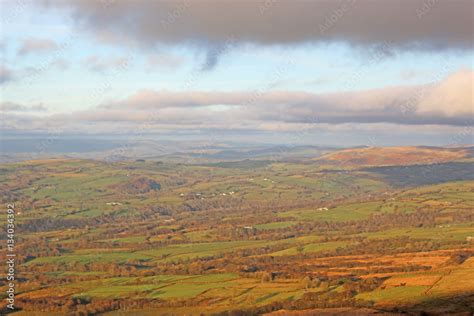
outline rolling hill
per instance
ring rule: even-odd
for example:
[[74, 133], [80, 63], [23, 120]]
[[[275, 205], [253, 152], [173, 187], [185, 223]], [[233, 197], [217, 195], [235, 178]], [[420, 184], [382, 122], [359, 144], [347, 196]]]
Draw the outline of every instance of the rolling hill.
[[472, 151], [472, 147], [445, 148], [447, 147], [419, 147], [405, 146], [403, 147], [374, 147], [354, 148], [342, 150], [330, 153], [313, 159], [316, 161], [333, 165], [348, 166], [383, 166], [404, 165], [431, 164], [451, 162], [471, 157]]

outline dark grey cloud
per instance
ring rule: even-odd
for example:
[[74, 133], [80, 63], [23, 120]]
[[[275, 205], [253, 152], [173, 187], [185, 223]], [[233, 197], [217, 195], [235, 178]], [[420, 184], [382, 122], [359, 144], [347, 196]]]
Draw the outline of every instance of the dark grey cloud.
[[208, 49], [205, 60], [201, 67], [201, 71], [208, 71], [213, 70], [216, 66], [218, 62], [219, 58], [222, 54], [223, 53], [214, 48], [209, 50]]
[[[441, 1], [413, 0], [408, 1], [398, 0], [321, 0], [317, 1], [281, 0], [269, 3], [260, 1], [176, 0], [154, 0], [119, 0], [111, 1], [80, 0], [76, 1], [45, 1], [51, 5], [66, 7], [71, 10], [77, 24], [90, 30], [104, 38], [126, 38], [145, 46], [152, 46], [156, 44], [181, 44], [220, 45], [232, 37], [237, 41], [265, 45], [295, 44], [312, 42], [316, 43], [329, 41], [344, 42], [354, 45], [370, 46], [388, 42], [398, 49], [430, 49], [434, 50], [447, 48], [472, 49], [473, 39], [473, 2], [469, 0]], [[213, 66], [215, 58], [208, 58], [207, 65]]]
[[222, 55], [226, 54], [229, 50], [233, 48], [236, 44], [234, 37], [230, 36], [230, 37], [226, 38], [223, 43], [216, 44], [212, 44], [207, 50], [205, 59], [201, 67], [201, 71], [205, 71], [204, 72], [213, 70], [217, 65]]

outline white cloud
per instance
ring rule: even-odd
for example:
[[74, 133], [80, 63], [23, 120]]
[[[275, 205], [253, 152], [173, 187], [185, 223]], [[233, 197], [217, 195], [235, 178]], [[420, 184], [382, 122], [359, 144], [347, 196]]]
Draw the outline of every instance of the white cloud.
[[451, 117], [462, 114], [471, 115], [471, 121], [474, 108], [473, 98], [474, 86], [474, 72], [469, 69], [464, 69], [448, 76], [445, 80], [435, 84], [428, 89], [418, 104], [417, 112], [424, 113], [438, 112]]

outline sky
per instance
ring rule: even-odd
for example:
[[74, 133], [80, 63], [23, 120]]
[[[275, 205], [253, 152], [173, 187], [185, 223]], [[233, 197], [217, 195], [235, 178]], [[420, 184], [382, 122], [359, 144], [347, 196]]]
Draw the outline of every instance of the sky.
[[31, 0], [1, 0], [0, 129], [2, 135], [40, 135], [54, 132], [66, 135], [139, 135], [145, 137], [207, 138], [216, 140], [228, 138], [251, 141], [345, 145], [460, 145], [472, 143], [474, 73], [473, 66], [473, 2], [464, 0], [369, 1], [365, 0], [315, 1], [265, 0], [260, 1], [122, 0], [35, 1]]

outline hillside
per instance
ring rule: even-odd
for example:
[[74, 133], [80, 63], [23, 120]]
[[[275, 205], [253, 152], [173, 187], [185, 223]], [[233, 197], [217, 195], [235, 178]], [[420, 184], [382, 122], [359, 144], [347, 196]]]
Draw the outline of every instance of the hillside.
[[129, 179], [123, 183], [116, 186], [117, 189], [128, 193], [129, 194], [140, 194], [147, 193], [151, 191], [156, 191], [161, 189], [161, 185], [155, 181], [151, 179], [144, 177], [134, 177], [136, 178]]
[[470, 157], [471, 152], [470, 148], [461, 147], [457, 148], [431, 147], [413, 147], [408, 146], [404, 147], [378, 147], [354, 148], [342, 150], [327, 154], [313, 160], [323, 163], [332, 164], [343, 166], [380, 166], [399, 165], [432, 164], [449, 162]]
[[[0, 165], [0, 189], [4, 193], [2, 202], [16, 201], [16, 226], [21, 234], [16, 244], [18, 287], [17, 304], [22, 310], [13, 316], [67, 314], [115, 315], [119, 311], [124, 315], [257, 315], [281, 310], [276, 315], [290, 314], [286, 311], [305, 310], [292, 315], [330, 315], [334, 312], [344, 315], [369, 315], [383, 311], [395, 314], [421, 312], [472, 312], [474, 285], [471, 275], [474, 268], [474, 180], [469, 172], [474, 166], [474, 162], [448, 162], [432, 165], [413, 165], [375, 166], [368, 164], [328, 169], [324, 162], [310, 159], [290, 162], [254, 160], [228, 161], [205, 164], [183, 164], [143, 160], [109, 163], [93, 160], [53, 159]], [[461, 149], [439, 150], [444, 160], [463, 156]], [[416, 155], [399, 149], [397, 161], [412, 162]], [[438, 149], [417, 147], [416, 151], [426, 153], [419, 162]], [[396, 149], [374, 148], [367, 152], [395, 153]], [[7, 286], [2, 283], [0, 289], [4, 294]]]

